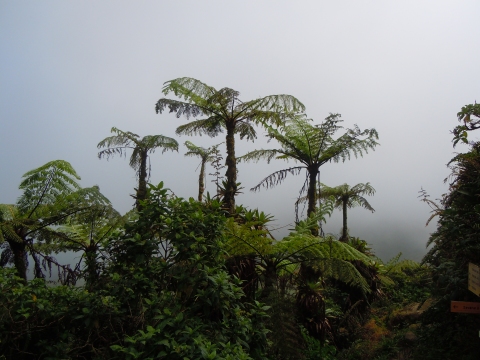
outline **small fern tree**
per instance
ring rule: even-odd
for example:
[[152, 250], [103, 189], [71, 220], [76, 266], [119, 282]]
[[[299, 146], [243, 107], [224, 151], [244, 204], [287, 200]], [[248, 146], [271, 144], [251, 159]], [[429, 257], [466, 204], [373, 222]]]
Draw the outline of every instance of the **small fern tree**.
[[365, 208], [373, 213], [375, 211], [366, 198], [361, 195], [374, 195], [375, 189], [368, 183], [364, 184], [360, 183], [351, 187], [347, 184], [340, 185], [335, 187], [329, 187], [321, 183], [320, 185], [318, 197], [321, 199], [325, 199], [333, 197], [335, 201], [334, 207], [342, 210], [343, 220], [342, 234], [340, 240], [344, 242], [348, 241], [347, 213], [347, 209], [358, 206]]
[[158, 148], [162, 148], [162, 153], [168, 150], [178, 151], [178, 143], [175, 139], [161, 135], [149, 135], [142, 138], [138, 135], [131, 132], [125, 132], [114, 127], [110, 131], [117, 135], [109, 136], [98, 143], [97, 148], [106, 148], [98, 153], [99, 160], [103, 157], [109, 158], [117, 154], [126, 156], [126, 150], [132, 150], [132, 154], [130, 157], [130, 165], [137, 173], [138, 181], [139, 181], [135, 197], [137, 210], [141, 210], [142, 206], [140, 202], [146, 198], [147, 190], [147, 182], [149, 175], [149, 171], [147, 171], [147, 166], [148, 154], [153, 152]]
[[210, 162], [215, 160], [215, 156], [217, 153], [219, 144], [213, 146], [206, 149], [195, 145], [191, 141], [186, 141], [185, 145], [189, 151], [184, 156], [196, 156], [201, 158], [200, 168], [199, 181], [198, 201], [202, 201], [205, 188], [205, 176], [206, 178], [205, 169], [206, 163]]

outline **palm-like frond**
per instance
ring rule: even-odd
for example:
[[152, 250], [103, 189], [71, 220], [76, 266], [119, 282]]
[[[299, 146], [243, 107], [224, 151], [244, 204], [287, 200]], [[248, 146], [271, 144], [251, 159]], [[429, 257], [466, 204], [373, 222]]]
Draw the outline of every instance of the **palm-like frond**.
[[304, 167], [294, 167], [290, 168], [277, 171], [271, 174], [265, 178], [258, 184], [254, 187], [249, 190], [254, 191], [258, 191], [262, 186], [268, 189], [269, 187], [273, 187], [279, 184], [286, 178], [288, 174], [297, 175], [299, 174]]
[[368, 284], [365, 279], [356, 268], [353, 264], [347, 261], [340, 259], [334, 258], [319, 260], [318, 266], [321, 270], [324, 277], [333, 279], [341, 281], [347, 284], [358, 288], [362, 290], [363, 294], [367, 294], [371, 292], [371, 290]]
[[183, 155], [190, 157], [199, 157], [205, 162], [212, 161], [219, 145], [223, 144], [222, 143], [206, 148], [200, 147], [196, 145], [189, 141], [187, 141], [183, 144], [187, 147], [188, 151]]
[[[343, 205], [343, 201], [346, 201], [346, 206], [349, 208], [359, 206], [373, 212], [376, 211], [362, 195], [366, 195], [371, 196], [375, 194], [375, 190], [368, 181], [366, 184], [360, 183], [350, 187], [347, 183], [334, 187], [330, 187], [320, 183], [318, 196], [322, 199], [325, 199], [333, 197], [335, 200], [335, 207], [341, 209]], [[306, 201], [306, 197], [299, 200], [302, 201]]]
[[214, 137], [223, 132], [224, 121], [219, 115], [214, 115], [206, 119], [195, 120], [183, 125], [177, 127], [176, 132], [177, 135], [197, 135], [205, 134], [211, 137]]
[[216, 89], [200, 81], [193, 78], [183, 77], [179, 78], [165, 82], [162, 91], [166, 95], [171, 92], [172, 92], [177, 96], [186, 100], [194, 102], [198, 99], [205, 99], [215, 95]]
[[247, 138], [245, 139], [249, 140], [253, 140], [256, 139], [256, 133], [255, 129], [250, 122], [246, 121], [240, 121], [242, 122], [238, 122], [235, 129], [235, 133], [239, 134], [241, 139]]
[[248, 153], [238, 158], [237, 159], [238, 162], [245, 161], [247, 162], [252, 161], [258, 162], [259, 160], [263, 159], [267, 160], [267, 164], [268, 163], [279, 154], [282, 154], [276, 149], [262, 149], [258, 150], [255, 150]]
[[40, 167], [27, 172], [23, 175], [23, 179], [19, 187], [24, 193], [17, 199], [18, 210], [23, 213], [28, 213], [28, 217], [32, 216], [35, 211], [43, 204], [53, 204], [60, 194], [68, 194], [80, 188], [77, 182], [80, 178], [71, 165], [71, 164], [63, 160], [56, 160], [47, 163]]
[[115, 155], [126, 156], [126, 151], [130, 149], [132, 150], [132, 154], [130, 158], [129, 164], [134, 170], [139, 171], [142, 163], [142, 159], [146, 154], [154, 152], [158, 148], [162, 148], [162, 153], [168, 150], [172, 150], [178, 151], [178, 143], [175, 139], [161, 135], [148, 135], [142, 138], [138, 135], [131, 132], [126, 132], [114, 127], [110, 131], [117, 134], [104, 139], [97, 144], [97, 148], [106, 148], [98, 153], [99, 160], [104, 157], [108, 159]]

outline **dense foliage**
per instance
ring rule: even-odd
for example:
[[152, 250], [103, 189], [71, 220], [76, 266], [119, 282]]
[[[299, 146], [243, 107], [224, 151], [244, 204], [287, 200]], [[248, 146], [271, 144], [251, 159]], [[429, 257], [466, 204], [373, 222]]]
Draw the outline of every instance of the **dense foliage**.
[[480, 344], [478, 340], [478, 332], [480, 328], [480, 320], [478, 315], [450, 313], [450, 301], [465, 301], [478, 302], [478, 297], [468, 290], [468, 263], [480, 264], [480, 199], [480, 143], [474, 143], [468, 153], [459, 154], [451, 160], [449, 165], [452, 170], [450, 190], [441, 201], [441, 206], [436, 212], [439, 216], [439, 227], [432, 235], [429, 242], [432, 246], [423, 261], [432, 267], [432, 294], [437, 299], [425, 318], [426, 325], [424, 335], [427, 349], [422, 349], [424, 358], [436, 359], [440, 355], [445, 358], [477, 359], [480, 352]]
[[[180, 78], [165, 83], [164, 94], [173, 93], [182, 100], [160, 99], [155, 106], [159, 114], [167, 108], [178, 116], [206, 117], [178, 127], [177, 134], [205, 133], [213, 137], [225, 129], [227, 152], [225, 167], [217, 144], [206, 149], [186, 141], [187, 155], [201, 157], [198, 198], [181, 199], [160, 185], [147, 184], [149, 155], [156, 149], [178, 150], [177, 140], [160, 135], [142, 137], [113, 128], [114, 135], [99, 142], [99, 157], [122, 155], [131, 148], [130, 165], [136, 170], [139, 182], [135, 197], [135, 208], [122, 217], [96, 187], [80, 188], [78, 175], [68, 162], [57, 159], [26, 173], [20, 184], [21, 195], [15, 204], [0, 204], [0, 359], [262, 359], [283, 360], [344, 359], [477, 359], [480, 349], [477, 336], [480, 325], [478, 316], [450, 312], [450, 300], [478, 302], [478, 297], [467, 289], [468, 263], [480, 264], [480, 143], [470, 143], [471, 151], [456, 156], [449, 164], [452, 172], [449, 192], [437, 204], [422, 190], [423, 200], [433, 208], [431, 219], [439, 216], [438, 227], [427, 244], [431, 246], [421, 265], [397, 255], [386, 264], [376, 257], [366, 241], [350, 235], [347, 229], [347, 209], [356, 205], [375, 211], [363, 196], [375, 194], [370, 184], [344, 185], [331, 188], [317, 183], [321, 165], [346, 160], [376, 148], [378, 135], [375, 129], [361, 130], [356, 126], [335, 139], [341, 121], [339, 114], [332, 114], [316, 126], [301, 113], [305, 107], [291, 95], [275, 95], [242, 103], [237, 91], [227, 88], [217, 90], [192, 78]], [[274, 215], [234, 204], [241, 187], [237, 180], [234, 135], [253, 140], [256, 136], [255, 124], [265, 126], [269, 138], [281, 144], [278, 149], [251, 151], [241, 160], [292, 159], [301, 165], [274, 172], [253, 189], [278, 185], [288, 175], [306, 170], [306, 178], [297, 203], [308, 200], [307, 218], [300, 220], [297, 210], [295, 225], [284, 239], [274, 239], [269, 227]], [[479, 128], [479, 106], [467, 105], [456, 115], [464, 124], [454, 128], [454, 143], [467, 142], [467, 132]], [[343, 210], [343, 229], [340, 238], [317, 231], [337, 207]], [[205, 195], [205, 171], [208, 161], [213, 167], [216, 196]], [[53, 257], [60, 252], [76, 253], [78, 264], [61, 264]], [[57, 266], [58, 282], [51, 281], [52, 271]], [[28, 267], [33, 261], [33, 279], [29, 280]], [[228, 168], [223, 181], [220, 170]]]

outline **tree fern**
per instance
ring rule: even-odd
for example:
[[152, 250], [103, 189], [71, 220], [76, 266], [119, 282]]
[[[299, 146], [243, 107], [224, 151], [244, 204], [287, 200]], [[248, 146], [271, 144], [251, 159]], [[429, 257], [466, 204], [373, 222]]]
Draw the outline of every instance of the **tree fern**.
[[213, 137], [226, 130], [226, 148], [227, 152], [226, 165], [226, 185], [223, 200], [224, 205], [231, 214], [235, 214], [235, 196], [237, 189], [237, 172], [235, 152], [235, 134], [239, 135], [241, 139], [253, 140], [257, 137], [254, 124], [272, 124], [281, 125], [289, 115], [303, 112], [305, 108], [303, 104], [294, 97], [289, 95], [278, 95], [268, 96], [250, 101], [244, 102], [239, 99], [240, 92], [229, 88], [216, 89], [196, 79], [184, 77], [171, 80], [164, 83], [163, 91], [165, 95], [172, 93], [181, 100], [175, 100], [164, 98], [158, 100], [156, 104], [156, 113], [163, 113], [167, 108], [170, 113], [175, 113], [177, 117], [195, 118], [202, 116], [202, 119], [194, 120], [177, 128], [176, 133], [180, 135], [206, 134]]
[[[345, 133], [334, 140], [334, 134], [343, 127], [339, 125], [342, 121], [339, 114], [332, 114], [319, 125], [313, 125], [310, 120], [302, 116], [292, 117], [282, 125], [277, 128], [266, 126], [269, 138], [277, 140], [280, 144], [280, 148], [267, 150], [263, 149], [250, 152], [239, 158], [239, 161], [258, 161], [265, 158], [269, 162], [273, 159], [293, 160], [302, 164], [275, 172], [265, 178], [251, 190], [256, 191], [263, 187], [272, 187], [280, 184], [289, 174], [298, 175], [304, 168], [307, 172], [307, 177], [300, 194], [307, 190], [308, 204], [307, 216], [315, 212], [316, 206], [315, 200], [317, 191], [316, 187], [317, 177], [320, 167], [326, 163], [344, 161], [351, 158], [352, 153], [355, 157], [361, 156], [369, 150], [373, 150], [377, 144], [378, 135], [375, 129], [369, 129], [362, 131], [355, 125], [353, 129], [347, 129]], [[318, 231], [313, 228], [313, 234], [317, 235]]]
[[156, 149], [161, 148], [163, 153], [168, 150], [178, 151], [178, 144], [175, 139], [161, 135], [149, 135], [142, 138], [138, 135], [131, 132], [125, 132], [117, 128], [113, 127], [110, 132], [117, 134], [106, 138], [98, 143], [97, 148], [106, 148], [98, 153], [99, 158], [109, 158], [115, 155], [126, 156], [126, 152], [130, 150], [133, 152], [130, 158], [129, 165], [136, 171], [139, 182], [135, 197], [137, 210], [142, 209], [141, 201], [145, 199], [147, 192], [147, 182], [149, 175], [149, 170], [147, 173], [147, 166], [148, 154], [155, 152]]

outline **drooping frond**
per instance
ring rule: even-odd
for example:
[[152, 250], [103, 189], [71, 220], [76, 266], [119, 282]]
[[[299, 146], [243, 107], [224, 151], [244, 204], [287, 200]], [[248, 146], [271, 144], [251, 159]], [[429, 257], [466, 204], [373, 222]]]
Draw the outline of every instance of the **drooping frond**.
[[250, 122], [244, 121], [240, 122], [238, 122], [235, 129], [235, 133], [239, 134], [241, 139], [247, 138], [245, 139], [249, 140], [253, 140], [256, 139], [256, 133], [255, 129]]
[[150, 153], [154, 152], [158, 148], [162, 148], [162, 153], [168, 150], [178, 151], [178, 143], [175, 139], [161, 135], [148, 135], [140, 139], [140, 136], [131, 132], [125, 132], [114, 127], [111, 130], [112, 133], [116, 133], [117, 135], [108, 137], [98, 143], [97, 148], [108, 147], [97, 154], [99, 158], [105, 157], [108, 159], [115, 155], [126, 156], [126, 150], [131, 148], [132, 152], [129, 164], [132, 168], [138, 171], [141, 165], [143, 157]]
[[259, 150], [255, 150], [248, 153], [236, 159], [239, 162], [243, 161], [247, 162], [252, 161], [257, 162], [262, 159], [266, 159], [268, 164], [269, 162], [279, 154], [279, 151], [275, 149], [261, 149]]
[[190, 157], [199, 157], [205, 162], [212, 161], [219, 145], [223, 144], [224, 143], [217, 144], [208, 148], [204, 148], [196, 145], [189, 141], [187, 141], [183, 144], [187, 147], [188, 151], [183, 155]]
[[261, 187], [270, 188], [280, 184], [287, 176], [289, 173], [293, 175], [298, 175], [304, 167], [294, 167], [290, 168], [277, 171], [271, 174], [265, 178], [258, 184], [254, 187], [249, 190], [253, 191], [258, 191]]
[[211, 137], [214, 137], [223, 132], [224, 121], [220, 116], [214, 115], [206, 119], [203, 119], [192, 121], [186, 124], [177, 127], [176, 132], [177, 135], [200, 135], [205, 134]]
[[347, 207], [350, 208], [358, 206], [362, 207], [372, 212], [376, 211], [362, 195], [367, 195], [371, 196], [375, 194], [375, 189], [368, 182], [365, 184], [361, 183], [354, 185], [356, 186], [350, 187], [347, 183], [334, 187], [330, 187], [323, 184], [319, 182], [319, 192], [318, 196], [322, 199], [331, 198], [332, 196], [335, 200], [335, 207], [341, 209], [343, 205], [343, 202], [345, 202]]
[[112, 127], [111, 132], [118, 135], [111, 136], [104, 139], [97, 144], [98, 149], [102, 148], [106, 148], [98, 153], [99, 159], [103, 157], [109, 158], [117, 154], [121, 156], [125, 154], [126, 149], [133, 149], [139, 145], [140, 136], [131, 132], [125, 132], [117, 128]]
[[166, 136], [160, 135], [148, 135], [143, 137], [141, 141], [142, 147], [148, 150], [149, 153], [155, 152], [156, 148], [161, 148], [163, 153], [168, 150], [177, 151], [179, 146], [178, 142], [174, 139]]
[[203, 115], [205, 111], [202, 111], [202, 108], [195, 104], [183, 102], [181, 101], [163, 98], [157, 101], [156, 106], [156, 113], [160, 114], [168, 107], [170, 113], [176, 113], [176, 117], [179, 118], [184, 115], [188, 120], [191, 117], [195, 117]]
[[323, 259], [318, 262], [318, 267], [321, 269], [323, 277], [330, 278], [341, 281], [347, 284], [358, 288], [362, 290], [363, 294], [367, 294], [371, 292], [371, 290], [368, 284], [365, 279], [356, 268], [353, 264], [347, 261], [337, 258], [330, 258], [328, 259]]
[[243, 108], [247, 108], [251, 110], [265, 111], [269, 111], [273, 113], [287, 113], [291, 114], [298, 113], [302, 113], [306, 110], [304, 104], [299, 101], [296, 97], [290, 95], [282, 94], [272, 95], [268, 96], [258, 99], [243, 103], [242, 106]]

